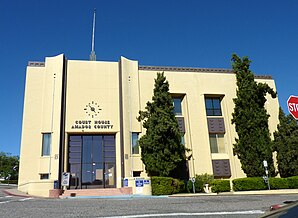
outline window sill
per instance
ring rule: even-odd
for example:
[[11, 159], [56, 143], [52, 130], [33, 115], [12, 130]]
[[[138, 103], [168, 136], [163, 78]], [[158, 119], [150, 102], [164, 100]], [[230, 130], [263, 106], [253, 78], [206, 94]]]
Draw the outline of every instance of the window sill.
[[132, 154], [132, 157], [141, 157], [141, 155], [139, 154]]
[[223, 159], [230, 159], [228, 154], [226, 153], [212, 153], [211, 156], [212, 160]]

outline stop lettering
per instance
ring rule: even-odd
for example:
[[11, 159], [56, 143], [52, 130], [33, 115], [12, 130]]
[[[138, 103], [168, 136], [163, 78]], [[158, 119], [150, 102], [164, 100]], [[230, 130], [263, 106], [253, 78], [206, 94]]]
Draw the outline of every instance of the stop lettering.
[[291, 95], [288, 100], [287, 102], [288, 108], [289, 111], [292, 116], [297, 120], [298, 120], [298, 97], [296, 96]]

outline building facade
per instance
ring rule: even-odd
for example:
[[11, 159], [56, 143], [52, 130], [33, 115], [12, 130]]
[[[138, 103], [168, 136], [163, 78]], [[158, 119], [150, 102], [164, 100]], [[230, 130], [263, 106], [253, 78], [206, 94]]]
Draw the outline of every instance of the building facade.
[[[168, 67], [140, 66], [137, 61], [133, 61], [122, 57], [118, 62], [67, 60], [63, 55], [46, 58], [44, 62], [29, 62], [27, 69], [24, 104], [22, 138], [20, 155], [19, 190], [33, 195], [48, 196], [49, 190], [53, 189], [55, 180], [60, 185], [62, 172], [70, 172], [71, 177], [69, 189], [116, 188], [123, 187], [123, 178], [142, 177], [147, 176], [140, 157], [140, 150], [137, 145], [137, 140], [146, 131], [137, 120], [139, 110], [144, 110], [146, 103], [152, 99], [155, 78], [158, 72], [163, 72], [169, 82], [176, 115], [182, 135], [182, 141], [186, 147], [191, 149], [192, 158], [188, 161], [189, 177], [204, 173], [212, 174], [218, 178], [227, 178], [231, 179], [245, 177], [238, 157], [233, 155], [233, 145], [236, 136], [235, 127], [231, 124], [232, 114], [234, 106], [233, 99], [236, 95], [236, 77], [232, 70], [224, 69], [212, 69]], [[266, 109], [270, 115], [269, 126], [271, 134], [275, 131], [278, 121], [278, 99], [267, 98]], [[266, 83], [275, 90], [274, 80], [269, 76], [256, 76], [256, 81]]]

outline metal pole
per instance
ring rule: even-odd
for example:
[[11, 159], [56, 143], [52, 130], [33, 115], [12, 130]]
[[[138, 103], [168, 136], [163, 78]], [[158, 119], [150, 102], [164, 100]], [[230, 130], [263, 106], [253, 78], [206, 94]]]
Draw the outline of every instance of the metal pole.
[[270, 185], [269, 181], [268, 170], [266, 166], [265, 170], [267, 178], [268, 191], [269, 189], [270, 191]]
[[193, 188], [193, 193], [195, 193], [195, 181], [196, 181], [195, 177], [192, 177], [191, 180]]
[[268, 164], [266, 160], [263, 161], [263, 166], [265, 167], [266, 179], [268, 187], [269, 191], [270, 190], [270, 186], [268, 172]]
[[96, 57], [94, 49], [94, 43], [95, 27], [95, 23], [96, 13], [96, 9], [94, 9], [93, 23], [92, 36], [92, 48], [90, 56], [90, 61], [96, 61]]
[[94, 9], [93, 24], [92, 39], [92, 52], [94, 52], [94, 41], [95, 27], [95, 21], [96, 13], [96, 9]]

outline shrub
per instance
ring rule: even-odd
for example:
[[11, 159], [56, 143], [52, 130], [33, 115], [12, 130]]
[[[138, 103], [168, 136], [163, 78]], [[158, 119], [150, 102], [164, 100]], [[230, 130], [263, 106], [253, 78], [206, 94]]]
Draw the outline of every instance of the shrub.
[[[203, 182], [201, 180], [197, 180], [196, 178], [194, 185], [195, 185], [195, 193], [200, 193], [204, 192], [203, 186], [204, 186]], [[189, 180], [187, 184], [187, 190], [189, 193], [193, 193], [193, 185], [192, 181]]]
[[236, 191], [241, 191], [258, 190], [265, 190], [267, 189], [267, 185], [264, 181], [262, 177], [251, 177], [247, 178], [243, 178], [235, 179], [232, 181], [233, 185], [233, 190]]
[[288, 182], [288, 185], [290, 189], [297, 189], [298, 187], [298, 176], [292, 176], [294, 177], [290, 177], [286, 178]]
[[270, 188], [271, 189], [287, 189], [289, 188], [288, 181], [286, 178], [269, 178]]
[[[206, 173], [201, 175], [196, 175], [195, 180], [195, 184], [194, 182], [195, 187], [195, 191], [196, 193], [200, 193], [204, 192], [204, 184], [208, 183], [207, 184], [211, 185], [211, 184], [214, 179], [213, 175], [210, 175]], [[187, 186], [187, 190], [189, 193], [193, 193], [193, 185], [192, 181], [188, 181]]]
[[224, 192], [230, 192], [231, 188], [230, 185], [230, 181], [228, 180], [214, 180], [211, 185], [211, 191], [215, 193]]
[[183, 181], [169, 177], [151, 177], [152, 195], [169, 195], [173, 194], [178, 193], [185, 190], [185, 186]]
[[204, 184], [208, 184], [211, 185], [214, 180], [214, 176], [212, 175], [208, 175], [210, 174], [204, 173], [206, 174], [196, 175], [196, 179], [202, 181], [204, 186]]
[[178, 193], [183, 193], [187, 192], [187, 187], [186, 189], [187, 183], [187, 181], [179, 180], [178, 186], [179, 185], [177, 194]]

